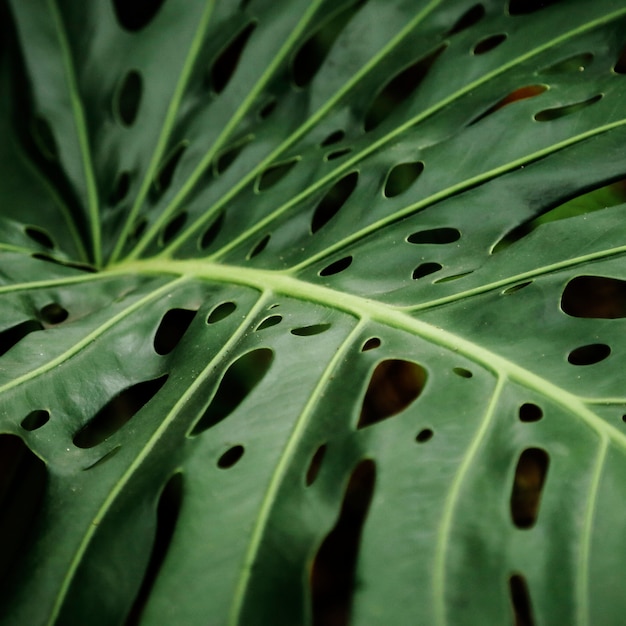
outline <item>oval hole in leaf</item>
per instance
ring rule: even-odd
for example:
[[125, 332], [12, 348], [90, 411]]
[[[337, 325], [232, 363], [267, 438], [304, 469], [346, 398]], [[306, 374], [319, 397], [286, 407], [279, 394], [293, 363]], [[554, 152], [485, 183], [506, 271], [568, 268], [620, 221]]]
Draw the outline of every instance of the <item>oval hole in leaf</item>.
[[57, 303], [53, 302], [41, 308], [39, 314], [41, 318], [46, 324], [53, 325], [64, 322], [68, 318], [69, 314], [67, 310]]
[[327, 161], [335, 160], [352, 152], [352, 148], [343, 148], [330, 152], [323, 158]]
[[140, 624], [143, 611], [151, 595], [155, 583], [171, 544], [183, 504], [184, 488], [183, 476], [181, 472], [177, 472], [169, 480], [161, 492], [156, 509], [156, 529], [151, 553], [141, 586], [136, 596], [124, 626], [135, 626]]
[[199, 243], [200, 250], [204, 251], [215, 241], [221, 230], [225, 219], [225, 212], [221, 212], [213, 221], [201, 236]]
[[560, 1], [561, 0], [509, 0], [508, 9], [508, 14], [512, 16], [529, 14], [548, 7]]
[[358, 422], [357, 429], [366, 427], [396, 415], [408, 408], [419, 396], [422, 392], [426, 383], [427, 375], [426, 370], [420, 365], [414, 362], [400, 359], [388, 359], [379, 363], [372, 374], [364, 398]]
[[599, 343], [595, 343], [578, 347], [570, 352], [568, 356], [568, 362], [577, 366], [583, 366], [596, 364], [607, 358], [612, 351], [608, 345]]
[[241, 356], [229, 366], [224, 375], [214, 396], [200, 418], [194, 426], [190, 434], [193, 436], [197, 435], [219, 423], [231, 414], [249, 395], [265, 376], [269, 370], [274, 357], [273, 351], [267, 348], [259, 348]]
[[260, 254], [265, 249], [268, 244], [270, 240], [271, 236], [270, 234], [266, 234], [262, 239], [258, 241], [252, 249], [247, 256], [248, 260], [253, 258]]
[[125, 389], [114, 397], [80, 430], [76, 434], [73, 439], [73, 444], [80, 448], [91, 448], [101, 443], [116, 432], [133, 417], [143, 407], [153, 398], [166, 382], [168, 375], [164, 375], [158, 378], [140, 382]]
[[519, 417], [520, 421], [528, 423], [535, 422], [541, 420], [543, 416], [543, 412], [541, 408], [537, 405], [533, 403], [525, 403], [520, 406], [519, 411]]
[[401, 163], [395, 166], [389, 171], [384, 188], [384, 195], [388, 198], [397, 196], [408, 190], [411, 185], [415, 182], [424, 169], [424, 163], [421, 161]]
[[510, 104], [523, 100], [535, 97], [545, 92], [549, 88], [545, 85], [538, 84], [536, 85], [528, 85], [517, 89], [510, 93], [499, 101], [485, 112], [481, 114], [470, 122], [469, 126], [473, 125], [490, 115]]
[[162, 318], [155, 334], [153, 345], [156, 352], [160, 355], [166, 355], [173, 351], [180, 341], [192, 322], [196, 315], [197, 310], [193, 310], [181, 308], [175, 308], [167, 311]]
[[304, 87], [310, 83], [319, 70], [335, 41], [355, 13], [360, 9], [364, 2], [361, 0], [346, 9], [340, 11], [327, 20], [310, 36], [304, 42], [296, 52], [291, 63], [291, 71], [293, 83], [298, 87]]
[[37, 147], [46, 160], [56, 160], [58, 157], [58, 146], [51, 127], [48, 121], [41, 117], [35, 117], [31, 124], [31, 134]]
[[320, 334], [327, 331], [331, 327], [331, 323], [322, 323], [291, 329], [291, 334], [298, 336], [312, 336]]
[[421, 263], [413, 272], [411, 277], [415, 280], [417, 280], [441, 270], [443, 266], [441, 264], [434, 262]]
[[157, 193], [157, 196], [162, 195], [170, 186], [174, 176], [177, 167], [187, 147], [188, 143], [184, 141], [174, 148], [165, 159], [159, 170], [154, 182], [154, 189]]
[[131, 70], [125, 76], [114, 100], [114, 109], [116, 116], [124, 126], [129, 127], [135, 122], [141, 101], [143, 89], [143, 81], [140, 73], [135, 70]]
[[45, 425], [49, 421], [50, 415], [47, 410], [40, 409], [31, 411], [21, 422], [21, 427], [28, 431], [33, 431], [38, 429]]
[[424, 443], [430, 441], [434, 435], [434, 433], [432, 429], [426, 428], [428, 429], [423, 429], [417, 434], [416, 438], [416, 442], [419, 443]]
[[0, 582], [5, 584], [6, 577], [10, 576], [16, 563], [21, 559], [27, 546], [32, 545], [31, 530], [38, 519], [43, 502], [47, 478], [46, 464], [30, 450], [20, 437], [10, 434], [0, 434]]
[[513, 610], [515, 623], [516, 626], [534, 626], [535, 622], [533, 616], [529, 592], [526, 582], [523, 576], [519, 574], [513, 574], [509, 580], [509, 587], [511, 602]]
[[514, 523], [519, 529], [527, 529], [532, 527], [536, 522], [538, 516], [541, 496], [549, 465], [549, 456], [545, 450], [538, 448], [527, 448], [521, 454], [516, 467], [510, 503], [511, 516]]
[[145, 217], [139, 219], [136, 223], [133, 229], [129, 238], [131, 241], [135, 241], [139, 240], [145, 231], [148, 225], [148, 221]]
[[319, 272], [319, 276], [323, 276], [323, 277], [337, 274], [343, 271], [348, 268], [351, 264], [353, 259], [352, 256], [347, 256], [334, 262], [327, 266]]
[[164, 245], [168, 244], [182, 229], [187, 219], [187, 213], [183, 211], [171, 219], [163, 229], [161, 237], [161, 244]]
[[476, 4], [465, 12], [448, 32], [445, 36], [451, 36], [469, 28], [473, 26], [485, 16], [485, 10], [482, 4]]
[[44, 328], [40, 322], [36, 320], [28, 320], [23, 322], [22, 322], [0, 332], [0, 356], [3, 355], [28, 335], [33, 332], [40, 331]]
[[456, 367], [452, 369], [453, 373], [460, 377], [468, 379], [473, 377], [473, 373], [465, 368], [460, 367]]
[[217, 462], [218, 468], [223, 469], [228, 469], [234, 466], [241, 459], [243, 455], [245, 450], [242, 445], [237, 445], [232, 447], [221, 455]]
[[621, 52], [615, 65], [613, 69], [615, 73], [622, 74], [626, 74], [626, 47], [624, 47]]
[[568, 315], [579, 318], [602, 319], [617, 319], [626, 317], [626, 281], [618, 279], [598, 276], [578, 276], [569, 281], [564, 290], [561, 299], [561, 309]]
[[603, 98], [603, 94], [598, 94], [588, 99], [577, 103], [559, 107], [548, 109], [541, 111], [534, 116], [534, 119], [539, 122], [553, 121], [562, 117], [573, 114], [599, 101]]
[[364, 130], [368, 132], [376, 128], [386, 119], [395, 112], [400, 105], [411, 97], [425, 78], [433, 64], [446, 48], [445, 42], [429, 54], [417, 60], [413, 64], [399, 72], [385, 85], [374, 99], [366, 112], [364, 120]]
[[539, 72], [541, 74], [554, 74], [576, 72], [582, 71], [591, 64], [594, 58], [593, 53], [584, 53], [571, 56], [547, 67]]
[[257, 191], [264, 191], [274, 186], [288, 174], [298, 162], [301, 158], [297, 157], [284, 162], [272, 165], [260, 174], [256, 187]]
[[258, 331], [274, 326], [280, 323], [283, 319], [281, 315], [273, 315], [266, 318], [257, 326], [255, 330]]
[[307, 487], [312, 485], [315, 481], [319, 473], [327, 448], [327, 444], [322, 444], [317, 449], [312, 457], [305, 476], [305, 484]]
[[460, 231], [454, 228], [437, 228], [427, 230], [419, 231], [408, 236], [407, 241], [413, 244], [445, 244], [452, 243], [459, 240], [461, 236]]
[[123, 171], [118, 176], [115, 183], [114, 188], [109, 197], [109, 204], [114, 206], [118, 204], [127, 196], [130, 189], [130, 184], [131, 180], [129, 172]]
[[376, 477], [376, 466], [372, 460], [367, 459], [360, 462], [353, 471], [346, 488], [339, 516], [334, 526], [320, 546], [313, 561], [310, 580], [313, 626], [348, 626], [355, 580], [355, 573], [361, 534], [374, 492]]
[[338, 130], [329, 134], [321, 143], [321, 147], [325, 147], [340, 142], [344, 137], [346, 133], [342, 130]]
[[38, 227], [29, 226], [25, 228], [25, 234], [31, 239], [38, 244], [46, 248], [51, 249], [55, 247], [54, 242], [51, 237], [47, 232], [42, 229]]
[[138, 31], [144, 28], [153, 20], [163, 4], [165, 0], [113, 0], [113, 5], [118, 22], [122, 28], [132, 32]]
[[207, 324], [213, 324], [221, 321], [233, 313], [236, 309], [236, 304], [233, 302], [225, 302], [220, 304], [213, 309], [208, 316], [207, 320]]
[[256, 22], [251, 22], [242, 29], [226, 46], [215, 60], [210, 71], [211, 86], [214, 92], [218, 94], [224, 90], [232, 78], [238, 66], [240, 59], [252, 33], [256, 27]]
[[333, 218], [344, 205], [356, 188], [359, 176], [359, 172], [351, 172], [342, 178], [333, 185], [324, 196], [317, 206], [314, 212], [311, 224], [311, 233], [314, 234]]
[[475, 45], [472, 51], [473, 55], [479, 55], [484, 54], [494, 49], [499, 46], [507, 39], [507, 35], [503, 33], [499, 34], [493, 35], [487, 37], [483, 39]]
[[381, 339], [377, 337], [373, 337], [369, 339], [362, 345], [361, 352], [365, 352], [380, 347], [381, 343]]
[[248, 135], [223, 151], [219, 153], [214, 163], [214, 170], [216, 175], [220, 175], [226, 171], [234, 162], [243, 150], [253, 139], [255, 135]]
[[269, 101], [265, 103], [259, 111], [258, 115], [259, 119], [264, 120], [268, 118], [275, 110], [277, 105], [277, 99], [272, 97]]

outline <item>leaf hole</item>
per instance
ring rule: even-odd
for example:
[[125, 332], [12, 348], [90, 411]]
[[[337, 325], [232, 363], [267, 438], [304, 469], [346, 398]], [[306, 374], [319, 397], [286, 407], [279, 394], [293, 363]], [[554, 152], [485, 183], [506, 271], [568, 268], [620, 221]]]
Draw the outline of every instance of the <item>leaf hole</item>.
[[199, 241], [199, 247], [201, 251], [204, 251], [210, 247], [214, 242], [221, 231], [224, 223], [225, 216], [225, 212], [221, 212], [212, 222], [202, 235]]
[[35, 253], [30, 256], [34, 259], [64, 267], [77, 269], [84, 272], [95, 273], [99, 270], [94, 267], [85, 263], [72, 262], [58, 259], [48, 254], [39, 253]]
[[376, 478], [376, 466], [372, 460], [367, 459], [360, 462], [352, 472], [345, 491], [338, 519], [320, 546], [314, 558], [310, 577], [313, 626], [347, 626], [349, 622], [357, 561], [361, 534], [373, 496]]
[[109, 197], [109, 204], [113, 206], [117, 205], [127, 196], [130, 189], [131, 178], [129, 172], [123, 170], [118, 176], [113, 189]]
[[337, 38], [350, 20], [365, 2], [361, 0], [349, 7], [336, 13], [327, 20], [310, 36], [304, 42], [296, 52], [291, 63], [291, 69], [292, 79], [295, 86], [301, 88], [309, 84], [318, 72]]
[[507, 11], [510, 16], [522, 15], [526, 15], [548, 7], [560, 1], [561, 0], [509, 0], [508, 8]]
[[543, 412], [541, 408], [537, 405], [533, 403], [525, 403], [520, 406], [518, 414], [520, 421], [527, 423], [537, 422], [543, 418]]
[[245, 450], [242, 445], [237, 445], [232, 447], [222, 454], [218, 460], [217, 463], [218, 468], [223, 469], [228, 469], [232, 467], [239, 462], [243, 455]]
[[381, 346], [381, 342], [380, 338], [376, 337], [372, 337], [367, 340], [363, 345], [361, 349], [362, 352], [364, 352], [372, 350], [377, 348]]
[[191, 431], [191, 435], [195, 436], [216, 425], [234, 412], [266, 375], [269, 370], [274, 357], [273, 351], [267, 348], [259, 348], [243, 355], [238, 358], [229, 366], [221, 380], [215, 394], [207, 407]]
[[361, 409], [357, 427], [359, 429], [375, 424], [398, 414], [405, 410], [416, 401], [422, 392], [426, 383], [427, 376], [426, 371], [422, 366], [414, 362], [400, 359], [387, 359], [379, 363], [374, 370], [370, 378]]
[[328, 135], [321, 143], [321, 147], [326, 147], [332, 145], [341, 141], [345, 136], [345, 132], [342, 130], [336, 130]]
[[407, 241], [413, 244], [434, 244], [439, 245], [452, 243], [458, 241], [461, 236], [460, 230], [453, 228], [437, 228], [427, 230], [419, 231], [408, 236]]
[[155, 179], [153, 194], [156, 193], [157, 197], [161, 195], [170, 187], [178, 165], [188, 145], [188, 141], [183, 141], [176, 146], [164, 160]]
[[485, 10], [482, 4], [476, 4], [469, 9], [462, 15], [448, 32], [445, 36], [449, 37], [470, 28], [480, 21], [485, 15]]
[[471, 126], [506, 106], [519, 101], [536, 97], [548, 90], [548, 86], [539, 84], [535, 85], [529, 85], [516, 89], [503, 98], [494, 105], [474, 119], [468, 124]]
[[175, 308], [167, 311], [162, 318], [155, 334], [153, 344], [155, 351], [160, 355], [166, 355], [173, 351], [179, 343], [196, 315], [197, 311], [183, 308]]
[[32, 226], [27, 226], [24, 231], [27, 236], [36, 243], [44, 247], [50, 249], [54, 249], [55, 245], [53, 240], [49, 234], [41, 228]]
[[626, 45], [622, 50], [614, 67], [613, 71], [618, 74], [626, 74]]
[[276, 109], [277, 103], [278, 103], [276, 98], [272, 97], [263, 105], [259, 111], [258, 115], [259, 119], [264, 120], [268, 118]]
[[36, 320], [28, 320], [23, 322], [22, 322], [0, 332], [0, 356], [5, 354], [7, 352], [32, 332], [40, 331], [44, 328], [40, 322]]
[[259, 331], [278, 325], [282, 321], [283, 317], [277, 314], [268, 317], [261, 322], [254, 330]]
[[549, 66], [539, 72], [541, 74], [555, 74], [577, 72], [583, 71], [590, 65], [594, 58], [593, 53], [583, 53], [581, 54], [574, 55]]
[[534, 622], [529, 592], [525, 579], [521, 574], [513, 574], [509, 580], [509, 588], [511, 601], [515, 622], [515, 626], [534, 626]]
[[312, 457], [307, 470], [305, 478], [305, 483], [307, 487], [311, 486], [315, 481], [319, 473], [327, 448], [327, 444], [322, 444], [316, 450]]
[[549, 465], [549, 456], [545, 450], [538, 448], [527, 448], [521, 453], [516, 467], [510, 503], [510, 509], [513, 522], [519, 529], [527, 529], [533, 527], [538, 517], [541, 495]]
[[339, 149], [331, 152], [324, 156], [324, 161], [330, 161], [335, 160], [352, 152], [352, 148], [347, 147], [345, 148]]
[[219, 176], [225, 172], [236, 160], [246, 146], [250, 144], [254, 137], [254, 135], [248, 135], [218, 154], [213, 167], [215, 174]]
[[413, 279], [416, 280], [423, 278], [440, 270], [444, 267], [440, 264], [435, 262], [427, 262], [421, 264], [413, 271], [412, 276]]
[[160, 242], [162, 245], [166, 245], [174, 239], [177, 234], [179, 234], [187, 219], [187, 213], [183, 211], [171, 219], [164, 228], [161, 235]]
[[129, 238], [132, 241], [137, 241], [141, 238], [144, 233], [146, 229], [148, 224], [148, 220], [144, 217], [143, 217], [136, 221]]
[[122, 28], [132, 32], [136, 32], [141, 30], [147, 26], [156, 16], [165, 0], [112, 0], [114, 9], [118, 22]]
[[297, 157], [284, 162], [272, 165], [259, 175], [259, 176], [256, 186], [257, 191], [261, 192], [271, 188], [286, 176], [294, 167], [299, 161], [301, 157]]
[[312, 336], [320, 334], [327, 331], [331, 327], [331, 323], [322, 323], [297, 328], [295, 328], [290, 331], [292, 335], [299, 336]]
[[608, 345], [600, 343], [595, 343], [578, 347], [570, 352], [568, 356], [568, 362], [577, 366], [583, 366], [596, 364], [607, 358], [612, 351]]
[[116, 445], [110, 450], [96, 461], [83, 469], [83, 471], [91, 470], [102, 465], [115, 456], [121, 449], [121, 445]]
[[114, 98], [114, 111], [117, 118], [123, 126], [129, 127], [133, 125], [136, 119], [139, 109], [141, 101], [143, 89], [143, 81], [140, 73], [135, 70], [131, 70], [125, 76]]
[[473, 377], [473, 373], [469, 370], [465, 368], [459, 367], [454, 367], [452, 371], [453, 371], [453, 373], [462, 378], [464, 378], [468, 379]]
[[68, 318], [69, 314], [66, 309], [57, 303], [53, 302], [42, 307], [39, 312], [40, 317], [45, 324], [54, 325], [64, 322]]
[[512, 286], [507, 288], [502, 291], [502, 295], [510, 295], [519, 291], [527, 287], [533, 283], [533, 281], [526, 281]]
[[407, 191], [424, 170], [424, 163], [421, 161], [401, 163], [395, 166], [389, 171], [384, 187], [384, 195], [388, 198], [395, 197]]
[[73, 444], [82, 449], [95, 447], [117, 432], [124, 425], [157, 394], [167, 380], [168, 376], [164, 375], [158, 378], [140, 382], [125, 389], [112, 398], [83, 428], [76, 433], [73, 439]]
[[575, 113], [599, 101], [603, 98], [603, 94], [598, 94], [586, 100], [568, 105], [544, 110], [538, 113], [533, 117], [536, 121], [541, 122], [552, 121]]
[[415, 439], [417, 443], [424, 443], [430, 441], [434, 435], [434, 430], [427, 428], [421, 430], [417, 435]]
[[427, 55], [419, 59], [395, 75], [381, 90], [374, 99], [366, 112], [364, 120], [364, 130], [368, 132], [373, 130], [396, 111], [400, 105], [411, 97], [426, 77], [431, 67], [446, 48], [448, 44], [443, 44]]
[[29, 431], [33, 431], [38, 429], [45, 425], [49, 421], [50, 417], [50, 413], [46, 410], [41, 409], [31, 411], [21, 422], [21, 426], [24, 430]]
[[314, 212], [311, 223], [311, 233], [313, 234], [319, 230], [331, 220], [345, 204], [356, 188], [359, 177], [359, 173], [355, 171], [348, 174], [335, 183], [327, 192], [317, 206]]
[[474, 272], [472, 270], [470, 271], [464, 272], [457, 274], [445, 276], [437, 279], [433, 281], [433, 284], [438, 284], [450, 282], [454, 281], [469, 275]]
[[244, 50], [252, 34], [256, 27], [256, 22], [251, 22], [242, 29], [226, 46], [215, 60], [210, 71], [210, 78], [213, 91], [217, 94], [221, 94], [232, 78], [236, 70]]
[[229, 301], [220, 304], [213, 309], [208, 316], [207, 320], [207, 324], [213, 324], [221, 321], [233, 313], [236, 309], [236, 303]]
[[499, 46], [507, 39], [507, 35], [503, 33], [500, 34], [492, 35], [485, 38], [480, 41], [476, 44], [472, 50], [472, 55], [481, 55], [486, 53], [494, 49]]
[[340, 259], [332, 263], [321, 270], [318, 275], [324, 277], [334, 275], [339, 273], [345, 270], [351, 265], [353, 258], [352, 256], [348, 256]]
[[36, 145], [43, 157], [50, 161], [58, 160], [58, 146], [52, 129], [48, 121], [40, 116], [34, 118], [31, 124], [31, 134]]
[[561, 309], [568, 315], [579, 318], [602, 319], [616, 319], [626, 317], [626, 281], [613, 278], [586, 275], [575, 277], [567, 283], [561, 298]]
[[259, 240], [247, 255], [247, 259], [249, 260], [257, 256], [264, 251], [270, 241], [271, 235], [267, 233], [264, 237]]

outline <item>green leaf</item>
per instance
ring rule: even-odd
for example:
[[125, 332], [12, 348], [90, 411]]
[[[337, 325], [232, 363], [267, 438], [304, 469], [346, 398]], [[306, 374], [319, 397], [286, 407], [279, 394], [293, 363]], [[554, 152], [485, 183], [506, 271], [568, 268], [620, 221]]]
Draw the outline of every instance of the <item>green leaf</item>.
[[38, 4], [9, 0], [3, 11], [0, 63], [0, 203], [0, 623], [10, 625], [205, 625], [622, 624], [626, 601], [620, 584], [626, 550], [624, 516], [626, 324], [626, 151], [626, 8], [615, 0], [543, 2], [536, 0], [240, 0], [157, 0], [150, 2], [47, 0]]

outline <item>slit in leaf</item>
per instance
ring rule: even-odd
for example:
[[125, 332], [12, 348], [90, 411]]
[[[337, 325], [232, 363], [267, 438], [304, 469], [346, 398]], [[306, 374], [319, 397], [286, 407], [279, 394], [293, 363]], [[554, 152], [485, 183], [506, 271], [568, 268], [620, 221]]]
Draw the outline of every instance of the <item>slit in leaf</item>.
[[305, 478], [305, 484], [307, 487], [312, 485], [315, 481], [319, 473], [327, 448], [327, 444], [322, 444], [316, 450], [312, 457], [307, 470]]
[[259, 119], [264, 120], [268, 118], [275, 110], [278, 102], [276, 98], [272, 97], [263, 105], [259, 111], [258, 115]]
[[439, 271], [444, 267], [440, 264], [435, 262], [427, 262], [421, 264], [413, 271], [412, 276], [413, 280], [418, 280]]
[[364, 352], [378, 348], [381, 344], [382, 343], [379, 337], [373, 337], [369, 339], [363, 344], [363, 345], [361, 349], [362, 352]]
[[461, 367], [454, 367], [452, 371], [453, 371], [453, 373], [462, 378], [464, 378], [468, 379], [473, 377], [473, 373], [469, 370], [465, 368]]
[[459, 240], [461, 236], [460, 230], [453, 228], [437, 228], [435, 229], [431, 229], [419, 231], [408, 236], [407, 241], [413, 244], [447, 244], [455, 242]]
[[521, 529], [531, 528], [536, 522], [538, 516], [541, 496], [549, 465], [549, 456], [545, 450], [538, 448], [527, 448], [520, 455], [515, 472], [510, 502], [511, 517], [515, 525]]
[[44, 117], [35, 117], [31, 124], [31, 134], [36, 145], [43, 157], [50, 161], [58, 160], [58, 148], [56, 140], [49, 122]]
[[136, 119], [139, 109], [141, 101], [143, 89], [143, 81], [140, 73], [135, 70], [131, 70], [125, 76], [120, 87], [116, 94], [114, 101], [114, 111], [116, 116], [122, 124], [127, 127], [132, 126]]
[[213, 221], [201, 236], [199, 243], [200, 250], [203, 251], [210, 247], [213, 242], [215, 241], [221, 230], [225, 219], [225, 212], [221, 212]]
[[351, 264], [353, 259], [351, 255], [340, 259], [332, 263], [319, 271], [319, 276], [324, 277], [334, 275], [339, 273], [343, 271], [348, 268]]
[[24, 231], [27, 236], [32, 240], [43, 247], [50, 249], [53, 249], [55, 246], [54, 242], [49, 234], [41, 228], [32, 226], [27, 226]]
[[480, 41], [476, 44], [472, 50], [472, 54], [477, 55], [481, 55], [486, 53], [494, 49], [502, 44], [507, 38], [506, 34], [501, 33], [501, 34], [492, 35], [485, 38]]
[[292, 82], [298, 87], [304, 87], [312, 81], [322, 65], [337, 38], [354, 15], [364, 4], [364, 0], [359, 0], [349, 7], [336, 13], [327, 20], [310, 36], [304, 42], [296, 52], [291, 65]]
[[320, 334], [327, 331], [331, 327], [331, 323], [322, 323], [291, 329], [291, 334], [298, 336], [312, 336]]
[[257, 191], [264, 191], [274, 186], [290, 172], [301, 158], [297, 157], [277, 164], [272, 165], [260, 174], [258, 180], [256, 187]]
[[229, 366], [221, 380], [215, 394], [201, 416], [192, 429], [191, 436], [195, 436], [216, 425], [230, 415], [250, 394], [257, 385], [263, 380], [270, 368], [274, 355], [273, 351], [267, 348], [259, 348], [241, 356]]
[[254, 135], [247, 135], [235, 143], [218, 154], [213, 166], [214, 171], [216, 175], [220, 175], [226, 171], [234, 162], [248, 144], [254, 139]]
[[525, 578], [519, 574], [513, 574], [509, 580], [509, 588], [515, 623], [515, 626], [534, 626], [534, 622], [530, 597]]
[[36, 320], [29, 320], [19, 323], [0, 332], [0, 356], [3, 355], [16, 345], [29, 334], [33, 332], [40, 331], [44, 328], [40, 322]]
[[109, 197], [109, 204], [113, 206], [117, 205], [127, 196], [130, 189], [130, 184], [131, 180], [129, 172], [124, 171], [119, 173], [112, 191]]
[[545, 85], [538, 84], [536, 85], [528, 85], [515, 90], [503, 98], [494, 105], [474, 119], [469, 124], [469, 126], [473, 125], [506, 106], [519, 101], [535, 97], [545, 92], [549, 88]]
[[332, 186], [324, 196], [317, 206], [314, 212], [311, 224], [311, 233], [313, 234], [319, 230], [333, 218], [344, 205], [356, 188], [359, 177], [358, 172], [352, 172], [343, 177]]
[[596, 364], [606, 359], [611, 354], [611, 349], [608, 345], [600, 343], [594, 343], [581, 346], [571, 351], [568, 356], [568, 362], [577, 366], [584, 366]]
[[277, 315], [272, 315], [263, 320], [255, 329], [257, 331], [263, 330], [274, 326], [280, 323], [283, 319], [281, 315], [275, 314]]
[[476, 4], [469, 9], [462, 15], [448, 32], [445, 36], [449, 37], [470, 28], [480, 21], [485, 16], [485, 10], [482, 4]]
[[193, 310], [181, 308], [167, 310], [160, 322], [154, 337], [153, 346], [158, 355], [165, 355], [171, 353], [179, 343], [196, 315], [197, 310]]
[[425, 78], [433, 64], [446, 48], [448, 44], [443, 44], [426, 56], [421, 58], [408, 67], [402, 70], [386, 84], [373, 100], [365, 115], [364, 122], [364, 128], [367, 133], [376, 128], [396, 110], [400, 105], [411, 97]]
[[83, 449], [97, 446], [119, 430], [126, 423], [157, 394], [167, 380], [168, 376], [164, 375], [158, 378], [145, 381], [128, 387], [114, 397], [80, 430], [76, 434], [73, 439], [74, 445]]
[[564, 59], [547, 67], [538, 73], [552, 75], [553, 74], [577, 72], [583, 71], [590, 65], [594, 58], [593, 53], [581, 53]]
[[118, 22], [122, 28], [132, 32], [136, 32], [141, 30], [147, 26], [155, 17], [159, 11], [165, 0], [112, 0], [115, 12]]
[[339, 516], [335, 525], [321, 544], [313, 561], [310, 580], [313, 626], [345, 626], [349, 624], [357, 561], [361, 534], [373, 496], [376, 478], [376, 466], [372, 460], [367, 459], [360, 462], [352, 472], [345, 492]]
[[384, 188], [384, 195], [388, 198], [397, 196], [405, 192], [417, 179], [424, 170], [424, 163], [421, 161], [401, 163], [395, 166], [389, 171]]
[[247, 255], [247, 259], [249, 260], [259, 255], [265, 249], [268, 244], [272, 235], [267, 234], [259, 240]]
[[548, 109], [541, 111], [534, 116], [534, 119], [539, 122], [544, 122], [551, 121], [576, 113], [581, 110], [586, 108], [599, 101], [603, 98], [603, 94], [598, 94], [588, 99], [577, 103], [559, 107]]
[[352, 148], [347, 147], [345, 148], [339, 149], [331, 152], [324, 156], [325, 161], [330, 161], [335, 160], [352, 152]]
[[427, 376], [426, 370], [420, 365], [412, 361], [397, 359], [388, 359], [379, 363], [372, 374], [363, 401], [358, 422], [357, 429], [366, 427], [396, 415], [403, 411], [416, 401], [425, 387]]
[[238, 66], [240, 59], [252, 33], [256, 27], [256, 22], [251, 22], [242, 29], [225, 47], [214, 62], [210, 71], [211, 86], [215, 93], [220, 94], [226, 87], [232, 78]]
[[533, 283], [533, 281], [526, 281], [512, 286], [507, 288], [502, 291], [502, 295], [510, 295], [516, 293], [521, 290], [527, 287]]
[[174, 176], [177, 167], [188, 145], [188, 142], [184, 141], [176, 146], [164, 160], [163, 164], [160, 167], [154, 182], [154, 194], [158, 197], [164, 193], [170, 186]]
[[331, 133], [321, 142], [320, 147], [326, 147], [332, 145], [339, 142], [344, 138], [345, 134], [344, 130], [338, 130]]
[[208, 316], [207, 320], [207, 324], [213, 324], [223, 320], [234, 312], [236, 308], [236, 303], [228, 301], [230, 302], [225, 302], [218, 305], [212, 310]]
[[24, 430], [29, 431], [33, 431], [38, 429], [45, 425], [49, 420], [50, 414], [47, 410], [39, 409], [32, 411], [22, 420], [20, 425]]
[[602, 319], [617, 319], [626, 317], [626, 281], [614, 278], [587, 275], [576, 277], [569, 281], [564, 290], [561, 299], [561, 309], [568, 315], [579, 318]]
[[31, 255], [32, 258], [64, 267], [74, 268], [85, 272], [96, 273], [98, 270], [94, 267], [85, 263], [80, 263], [67, 261], [58, 259], [51, 256], [47, 254], [40, 253], [36, 253]]
[[228, 469], [234, 466], [241, 459], [243, 455], [245, 450], [242, 445], [237, 445], [232, 447], [222, 454], [218, 460], [217, 463], [218, 468], [223, 469]]
[[626, 45], [622, 50], [615, 65], [613, 69], [615, 73], [620, 74], [626, 74]]
[[116, 445], [114, 447], [93, 463], [86, 467], [85, 467], [83, 471], [86, 471], [100, 466], [116, 455], [121, 449], [121, 445]]
[[164, 228], [161, 235], [161, 244], [165, 245], [172, 241], [177, 234], [182, 230], [187, 218], [187, 213], [183, 211], [171, 219]]

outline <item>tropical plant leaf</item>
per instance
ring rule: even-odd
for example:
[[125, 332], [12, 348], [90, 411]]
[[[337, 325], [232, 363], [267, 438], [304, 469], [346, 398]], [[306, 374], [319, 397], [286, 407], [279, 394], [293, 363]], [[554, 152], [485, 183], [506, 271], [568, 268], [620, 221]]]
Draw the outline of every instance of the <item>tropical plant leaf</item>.
[[201, 0], [145, 2], [54, 0], [34, 4], [12, 0], [3, 9], [0, 203], [0, 622], [7, 625], [382, 624], [622, 624], [626, 603], [620, 582], [626, 551], [624, 527], [625, 403], [622, 375], [626, 361], [625, 185], [626, 171], [626, 8], [616, 0], [471, 0]]

